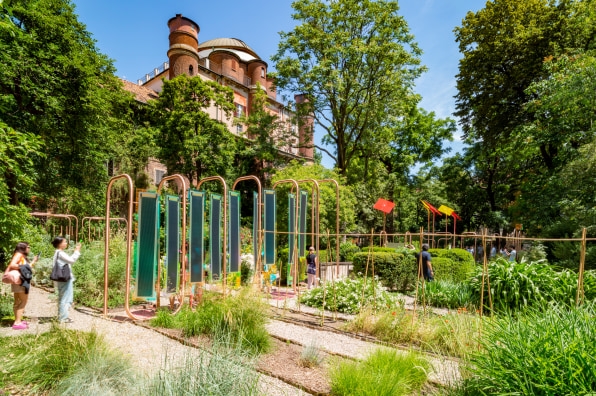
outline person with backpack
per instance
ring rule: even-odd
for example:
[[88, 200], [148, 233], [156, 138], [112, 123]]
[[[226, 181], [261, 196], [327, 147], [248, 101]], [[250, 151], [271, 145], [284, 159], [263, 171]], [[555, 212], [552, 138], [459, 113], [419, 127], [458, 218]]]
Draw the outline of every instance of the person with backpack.
[[314, 247], [310, 246], [309, 249], [309, 253], [306, 257], [307, 267], [307, 288], [310, 289], [312, 285], [316, 285], [316, 276], [317, 262], [317, 258]]
[[[15, 319], [11, 329], [16, 330], [24, 330], [28, 328], [28, 323], [23, 320], [24, 310], [28, 301], [28, 292], [29, 294], [28, 284], [23, 284], [23, 275], [20, 275], [18, 283], [11, 283], [11, 290], [14, 295], [13, 312], [14, 310]], [[30, 250], [29, 244], [25, 242], [19, 242], [16, 246], [10, 263], [6, 269], [5, 273], [12, 271], [19, 271], [20, 274], [22, 269], [27, 268], [27, 271], [31, 272], [31, 267], [37, 262], [39, 255], [34, 257], [29, 263], [28, 258]]]
[[[75, 279], [71, 271], [71, 277], [66, 281], [55, 281], [56, 288], [58, 289], [58, 319], [60, 323], [72, 323], [73, 321], [69, 317], [69, 310], [73, 302], [73, 283]], [[68, 255], [64, 250], [68, 247], [68, 239], [58, 236], [52, 241], [52, 244], [56, 250], [54, 257], [54, 263], [62, 268], [65, 265], [72, 265], [79, 258], [80, 254], [81, 244], [77, 244], [72, 255]]]

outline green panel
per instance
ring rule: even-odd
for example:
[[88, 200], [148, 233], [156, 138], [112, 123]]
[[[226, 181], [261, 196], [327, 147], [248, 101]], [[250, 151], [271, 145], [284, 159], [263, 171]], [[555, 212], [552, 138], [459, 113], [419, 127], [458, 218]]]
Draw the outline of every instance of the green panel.
[[289, 252], [288, 263], [290, 266], [294, 264], [294, 252], [296, 240], [296, 215], [295, 210], [296, 206], [296, 198], [294, 194], [288, 194], [288, 242]]
[[[298, 253], [300, 257], [305, 256], [306, 254], [306, 249], [307, 229], [306, 224], [308, 204], [308, 192], [300, 190], [300, 194], [299, 217], [299, 232]], [[314, 241], [312, 243], [314, 246]]]
[[189, 235], [190, 269], [190, 279], [191, 283], [199, 282], [203, 282], [205, 249], [204, 248], [204, 235], [205, 213], [205, 191], [190, 191], [190, 224]]
[[236, 191], [231, 191], [229, 194], [229, 223], [228, 227], [229, 237], [229, 254], [230, 262], [229, 264], [230, 272], [236, 272], [240, 271], [240, 257], [241, 251], [240, 228], [240, 192]]
[[166, 196], [166, 260], [165, 264], [166, 270], [166, 292], [170, 293], [174, 293], [177, 291], [179, 282], [180, 246], [180, 196]]
[[275, 250], [276, 212], [275, 190], [263, 190], [264, 196], [263, 198], [264, 202], [263, 213], [264, 211], [264, 222], [263, 226], [264, 232], [264, 265], [272, 265], [276, 263]]
[[255, 191], [253, 194], [253, 247], [254, 261], [256, 265], [258, 255], [262, 253], [259, 250], [259, 230], [258, 228], [259, 222], [257, 218], [259, 211], [258, 212], [259, 200], [259, 194]]
[[215, 279], [221, 279], [222, 266], [221, 229], [221, 223], [222, 217], [221, 213], [222, 205], [222, 196], [219, 194], [211, 194], [210, 201], [210, 253], [212, 277]]
[[159, 197], [156, 193], [150, 192], [142, 192], [139, 196], [139, 212], [137, 245], [138, 247], [137, 262], [136, 285], [135, 291], [136, 297], [143, 298], [155, 298], [156, 270], [158, 263], [159, 241]]

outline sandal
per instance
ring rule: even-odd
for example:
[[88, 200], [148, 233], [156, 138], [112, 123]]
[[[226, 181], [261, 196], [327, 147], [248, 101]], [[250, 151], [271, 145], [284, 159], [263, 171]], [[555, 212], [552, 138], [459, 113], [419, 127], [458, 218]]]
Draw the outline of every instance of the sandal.
[[27, 323], [23, 322], [20, 323], [12, 326], [13, 331], [14, 330], [23, 330], [28, 329]]

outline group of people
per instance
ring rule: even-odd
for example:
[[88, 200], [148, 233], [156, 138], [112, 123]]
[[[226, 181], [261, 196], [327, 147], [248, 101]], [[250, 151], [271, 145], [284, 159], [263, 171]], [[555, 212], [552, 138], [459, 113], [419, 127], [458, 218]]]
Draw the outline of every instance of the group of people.
[[[14, 295], [14, 303], [13, 307], [15, 319], [11, 329], [18, 330], [24, 330], [28, 328], [28, 322], [23, 319], [24, 311], [28, 301], [30, 274], [34, 266], [39, 259], [40, 253], [29, 260], [30, 250], [30, 245], [26, 242], [19, 242], [16, 246], [10, 262], [5, 271], [5, 275], [10, 271], [18, 271], [21, 273], [20, 282], [12, 283], [11, 288]], [[55, 286], [58, 291], [58, 320], [62, 323], [72, 323], [72, 319], [69, 318], [69, 310], [73, 302], [73, 288], [74, 276], [71, 275], [69, 280], [62, 282], [55, 282]], [[65, 265], [71, 265], [79, 258], [80, 254], [81, 245], [77, 244], [72, 255], [67, 254], [64, 250], [68, 247], [68, 239], [58, 236], [52, 242], [53, 247], [56, 249], [53, 258], [53, 264], [57, 265], [61, 268]]]

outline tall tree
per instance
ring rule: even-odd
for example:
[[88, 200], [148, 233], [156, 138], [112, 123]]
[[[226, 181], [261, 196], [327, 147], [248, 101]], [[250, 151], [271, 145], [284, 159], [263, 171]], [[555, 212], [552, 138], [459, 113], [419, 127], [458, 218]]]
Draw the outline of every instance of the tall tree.
[[231, 176], [236, 148], [236, 139], [222, 122], [211, 118], [207, 111], [212, 105], [231, 118], [234, 108], [232, 89], [211, 81], [205, 81], [198, 76], [192, 77], [180, 75], [171, 80], [165, 81], [159, 98], [152, 102], [155, 126], [159, 129], [156, 141], [159, 150], [158, 159], [167, 166], [169, 173], [181, 173], [191, 181], [214, 175]]
[[267, 108], [267, 94], [261, 87], [258, 82], [252, 101], [250, 115], [239, 117], [238, 122], [247, 125], [246, 140], [241, 141], [237, 160], [239, 164], [238, 169], [240, 175], [254, 174], [260, 178], [264, 184], [266, 175], [271, 175], [279, 167], [289, 161], [281, 152], [296, 147], [298, 137], [291, 123], [283, 121], [274, 113]]
[[370, 155], [370, 148], [382, 148], [392, 140], [390, 120], [405, 115], [405, 109], [420, 99], [412, 91], [415, 80], [424, 69], [420, 64], [419, 56], [421, 52], [409, 31], [406, 21], [399, 14], [398, 2], [394, 0], [339, 0], [330, 2], [321, 0], [303, 0], [292, 3], [295, 12], [292, 17], [301, 23], [293, 31], [281, 33], [281, 40], [277, 54], [272, 59], [276, 62], [277, 84], [281, 89], [304, 95], [308, 102], [298, 107], [299, 115], [313, 114], [316, 124], [325, 131], [323, 142], [334, 147], [332, 152], [323, 147], [316, 147], [332, 157], [340, 173], [353, 179], [349, 172], [351, 166], [355, 159]]
[[[67, 0], [4, 0], [0, 12], [0, 118], [10, 127], [22, 133], [31, 133], [41, 138], [43, 155], [32, 155], [35, 167], [36, 195], [45, 199], [56, 198], [60, 201], [79, 196], [85, 192], [94, 195], [102, 192], [97, 183], [107, 180], [106, 164], [126, 127], [125, 118], [130, 98], [121, 88], [122, 84], [114, 75], [115, 70], [111, 60], [99, 53], [90, 34], [77, 19], [72, 4]], [[17, 187], [9, 181], [9, 189], [14, 192]]]

